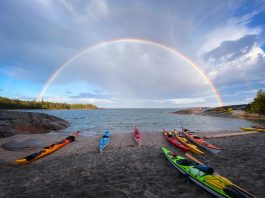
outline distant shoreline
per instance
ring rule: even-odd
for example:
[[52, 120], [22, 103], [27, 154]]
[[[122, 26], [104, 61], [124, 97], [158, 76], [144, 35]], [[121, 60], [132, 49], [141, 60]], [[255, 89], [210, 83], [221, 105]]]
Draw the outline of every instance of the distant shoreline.
[[260, 114], [246, 112], [244, 109], [245, 109], [246, 105], [230, 105], [232, 106], [227, 106], [211, 108], [207, 107], [198, 107], [188, 108], [181, 110], [173, 112], [170, 113], [177, 114], [191, 114], [205, 116], [221, 117], [230, 118], [235, 118], [253, 120], [265, 120], [265, 115], [258, 115]]

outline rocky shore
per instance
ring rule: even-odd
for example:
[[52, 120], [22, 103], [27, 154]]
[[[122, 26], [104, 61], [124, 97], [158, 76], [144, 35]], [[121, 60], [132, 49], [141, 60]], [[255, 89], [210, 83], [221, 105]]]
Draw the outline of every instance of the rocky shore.
[[60, 130], [66, 128], [70, 126], [69, 122], [63, 119], [57, 117], [42, 113], [25, 112], [15, 111], [7, 111], [3, 110], [1, 111], [0, 112], [0, 138], [8, 137], [13, 135], [20, 134], [28, 134], [47, 133], [47, 132]]
[[265, 120], [265, 115], [258, 115], [260, 114], [246, 112], [244, 109], [246, 105], [234, 105], [230, 106], [227, 106], [214, 108], [202, 107], [197, 107], [189, 108], [173, 112], [171, 113], [180, 114], [190, 114], [206, 116], [225, 117], [230, 117], [243, 119], [256, 120]]

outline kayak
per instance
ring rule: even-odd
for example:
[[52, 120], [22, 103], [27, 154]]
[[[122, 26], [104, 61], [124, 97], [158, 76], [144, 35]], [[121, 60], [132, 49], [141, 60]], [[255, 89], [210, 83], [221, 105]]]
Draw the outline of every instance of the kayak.
[[194, 133], [189, 131], [190, 130], [184, 129], [183, 132], [186, 137], [193, 142], [205, 149], [215, 154], [218, 154], [221, 150], [221, 148], [220, 148], [208, 143], [207, 141], [202, 138], [198, 136]]
[[175, 138], [172, 136], [171, 132], [168, 132], [164, 130], [163, 133], [167, 141], [174, 145], [175, 146], [181, 149], [182, 151], [187, 152], [190, 150], [190, 149], [185, 146]]
[[220, 198], [230, 198], [234, 197], [241, 198], [254, 198], [254, 196], [234, 184], [229, 180], [225, 178], [214, 172], [214, 169], [181, 156], [176, 153], [170, 151], [166, 148], [161, 146], [161, 150], [166, 157], [171, 163], [177, 169], [183, 174], [196, 184], [204, 189], [213, 195]]
[[104, 152], [103, 151], [106, 147], [109, 142], [110, 138], [110, 133], [107, 131], [106, 131], [103, 136], [100, 140], [99, 144], [99, 148], [100, 152]]
[[16, 160], [16, 163], [21, 165], [28, 164], [39, 159], [44, 157], [58, 150], [71, 142], [75, 141], [76, 137], [78, 137], [78, 136], [80, 132], [79, 131], [74, 133], [72, 134], [74, 135], [67, 137], [61, 141], [50, 145], [46, 147], [45, 147], [40, 151], [25, 157], [21, 159]]
[[175, 133], [175, 135], [178, 140], [184, 145], [192, 151], [193, 153], [201, 155], [201, 154], [205, 154], [203, 151], [199, 150], [197, 146], [188, 142], [188, 140], [184, 137], [180, 135], [180, 132], [179, 134], [176, 130]]
[[134, 140], [139, 144], [137, 145], [141, 145], [142, 140], [141, 135], [138, 129], [135, 127], [134, 130], [133, 134], [134, 136]]
[[256, 131], [261, 132], [265, 132], [265, 129], [256, 129]]
[[262, 128], [250, 128], [240, 127], [241, 130], [248, 131], [254, 131], [261, 132], [265, 132], [265, 127], [264, 129]]
[[255, 129], [254, 128], [250, 128], [240, 127], [241, 130], [248, 131], [255, 131]]

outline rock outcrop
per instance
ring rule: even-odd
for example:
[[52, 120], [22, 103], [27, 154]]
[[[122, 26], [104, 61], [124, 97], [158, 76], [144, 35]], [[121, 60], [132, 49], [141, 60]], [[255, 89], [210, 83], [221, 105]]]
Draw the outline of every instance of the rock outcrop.
[[47, 133], [47, 132], [60, 130], [66, 128], [70, 126], [69, 122], [63, 119], [50, 115], [42, 113], [25, 112], [15, 111], [0, 111], [0, 138], [8, 137], [13, 135], [20, 134], [28, 134]]

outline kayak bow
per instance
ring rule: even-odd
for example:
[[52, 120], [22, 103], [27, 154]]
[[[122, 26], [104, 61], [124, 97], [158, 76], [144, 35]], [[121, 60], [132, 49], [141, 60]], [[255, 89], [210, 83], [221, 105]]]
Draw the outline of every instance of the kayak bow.
[[185, 146], [175, 138], [172, 136], [171, 132], [168, 132], [164, 130], [163, 133], [167, 141], [169, 142], [178, 148], [185, 152], [188, 152], [190, 149]]
[[110, 138], [110, 132], [106, 131], [103, 136], [100, 140], [99, 145], [99, 151], [102, 152], [103, 152], [104, 148], [105, 149], [109, 142]]

